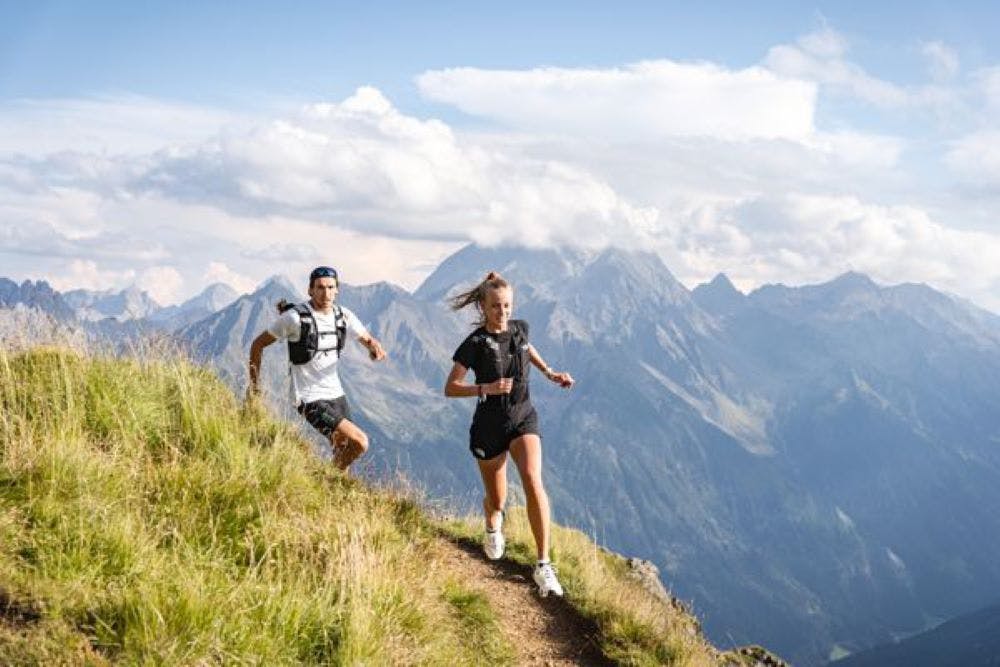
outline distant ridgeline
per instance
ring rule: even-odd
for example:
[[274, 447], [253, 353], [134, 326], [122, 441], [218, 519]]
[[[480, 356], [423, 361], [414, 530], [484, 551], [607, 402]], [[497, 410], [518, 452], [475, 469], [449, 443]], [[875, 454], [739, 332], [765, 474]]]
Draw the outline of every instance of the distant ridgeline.
[[879, 646], [831, 663], [831, 667], [987, 667], [1000, 665], [1000, 603], [985, 609], [950, 620], [931, 630], [908, 638], [897, 643]]
[[[715, 642], [762, 643], [798, 664], [811, 665], [924, 630], [940, 621], [990, 605], [1000, 587], [1000, 369], [1000, 317], [921, 285], [880, 286], [853, 272], [821, 285], [793, 288], [773, 284], [743, 295], [723, 276], [692, 291], [680, 284], [656, 256], [611, 249], [597, 253], [469, 246], [445, 260], [413, 294], [389, 284], [343, 287], [341, 299], [385, 342], [390, 361], [373, 366], [358, 347], [347, 346], [343, 372], [353, 411], [373, 439], [367, 465], [377, 474], [400, 469], [435, 498], [469, 509], [479, 501], [478, 480], [465, 448], [471, 403], [440, 398], [451, 355], [471, 324], [446, 310], [445, 296], [497, 269], [515, 284], [515, 316], [531, 321], [532, 341], [554, 367], [569, 370], [579, 382], [570, 393], [536, 380], [532, 390], [541, 415], [547, 478], [557, 520], [585, 531], [610, 548], [654, 561], [674, 594], [692, 603]], [[248, 342], [271, 321], [278, 298], [301, 300], [306, 286], [274, 279], [213, 313], [168, 330], [240, 391], [244, 387]], [[276, 404], [287, 406], [287, 367], [280, 348], [266, 353], [264, 375]]]

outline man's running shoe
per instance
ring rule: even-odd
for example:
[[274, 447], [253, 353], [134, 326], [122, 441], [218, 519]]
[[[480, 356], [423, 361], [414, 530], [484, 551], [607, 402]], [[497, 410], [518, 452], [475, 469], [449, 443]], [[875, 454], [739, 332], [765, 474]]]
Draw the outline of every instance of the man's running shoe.
[[537, 564], [533, 571], [533, 577], [534, 581], [539, 588], [539, 593], [542, 598], [547, 597], [550, 593], [559, 597], [563, 597], [563, 589], [559, 582], [553, 567], [549, 562]]
[[496, 529], [493, 531], [486, 530], [484, 537], [483, 546], [486, 557], [491, 560], [499, 560], [503, 555], [505, 547], [505, 539], [502, 532], [503, 515], [501, 513]]

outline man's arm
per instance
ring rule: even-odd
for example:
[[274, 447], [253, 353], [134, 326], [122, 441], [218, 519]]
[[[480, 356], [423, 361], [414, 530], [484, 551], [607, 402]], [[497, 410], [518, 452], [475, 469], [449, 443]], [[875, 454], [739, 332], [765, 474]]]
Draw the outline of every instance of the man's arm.
[[253, 395], [259, 394], [259, 379], [262, 355], [263, 349], [278, 339], [267, 330], [258, 335], [251, 344], [249, 362], [249, 379], [248, 394]]

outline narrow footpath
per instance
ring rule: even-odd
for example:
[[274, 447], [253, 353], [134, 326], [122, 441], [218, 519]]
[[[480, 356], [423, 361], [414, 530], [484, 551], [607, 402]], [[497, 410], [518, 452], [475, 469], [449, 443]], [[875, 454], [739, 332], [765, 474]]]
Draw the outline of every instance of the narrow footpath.
[[501, 629], [508, 643], [516, 652], [516, 665], [559, 667], [571, 665], [604, 666], [615, 664], [602, 653], [596, 640], [598, 630], [595, 623], [581, 616], [566, 600], [552, 596], [541, 598], [531, 577], [531, 568], [506, 559], [487, 561], [479, 544], [469, 541], [444, 539], [444, 565], [451, 571], [469, 588], [483, 594], [496, 614]]

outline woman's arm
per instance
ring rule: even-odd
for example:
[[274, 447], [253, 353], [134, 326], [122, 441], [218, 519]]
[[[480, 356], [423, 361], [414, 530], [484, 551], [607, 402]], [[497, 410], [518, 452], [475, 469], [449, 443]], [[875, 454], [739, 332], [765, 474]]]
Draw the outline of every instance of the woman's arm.
[[565, 388], [571, 387], [575, 381], [568, 373], [555, 371], [545, 363], [533, 345], [529, 344], [528, 349], [531, 362], [546, 378], [556, 383]]
[[469, 397], [476, 396], [481, 398], [487, 395], [504, 394], [510, 393], [513, 383], [513, 378], [502, 378], [492, 383], [486, 384], [465, 384], [464, 379], [469, 370], [460, 363], [455, 362], [444, 387], [444, 393], [446, 397]]

